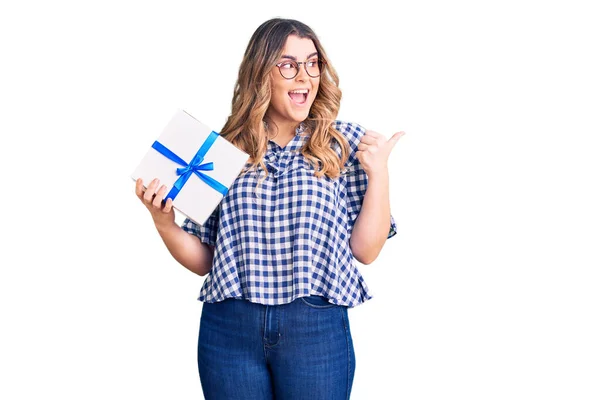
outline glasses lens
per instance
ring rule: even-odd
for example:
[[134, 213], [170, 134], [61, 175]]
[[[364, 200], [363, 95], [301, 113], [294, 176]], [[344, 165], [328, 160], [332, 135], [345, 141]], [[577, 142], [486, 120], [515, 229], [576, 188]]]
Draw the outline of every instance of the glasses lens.
[[298, 65], [295, 63], [290, 61], [288, 62], [284, 62], [280, 64], [279, 69], [281, 73], [284, 78], [291, 79], [295, 77], [297, 75], [298, 71]]
[[306, 65], [307, 72], [309, 76], [313, 77], [317, 77], [320, 75], [321, 69], [321, 62], [316, 60], [312, 60], [307, 62]]

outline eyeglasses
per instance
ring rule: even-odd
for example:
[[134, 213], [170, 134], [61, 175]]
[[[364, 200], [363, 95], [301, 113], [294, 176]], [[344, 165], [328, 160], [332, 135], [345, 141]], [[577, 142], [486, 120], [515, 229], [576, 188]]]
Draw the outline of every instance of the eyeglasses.
[[276, 64], [282, 76], [286, 79], [292, 79], [296, 77], [300, 70], [299, 64], [304, 64], [305, 70], [310, 77], [315, 78], [320, 76], [321, 71], [323, 64], [327, 63], [324, 61], [314, 59], [316, 60], [308, 60], [304, 62], [297, 62], [292, 60], [286, 61], [281, 62]]

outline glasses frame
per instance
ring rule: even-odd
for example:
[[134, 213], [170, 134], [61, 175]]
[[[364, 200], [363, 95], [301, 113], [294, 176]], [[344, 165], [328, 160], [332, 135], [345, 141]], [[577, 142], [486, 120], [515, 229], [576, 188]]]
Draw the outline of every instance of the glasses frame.
[[[310, 78], [316, 78], [320, 76], [322, 72], [322, 66], [327, 64], [327, 62], [319, 59], [317, 62], [319, 66], [319, 73], [317, 76], [313, 76], [308, 72], [307, 65], [308, 62], [311, 62], [311, 60], [307, 60], [303, 62], [299, 62], [294, 60], [288, 60], [280, 62], [276, 64], [280, 73], [283, 78], [288, 80], [296, 78], [300, 71], [300, 65], [303, 64], [305, 71]], [[295, 75], [289, 78], [283, 75], [283, 73], [281, 69], [281, 65], [287, 63], [295, 63], [297, 66]]]

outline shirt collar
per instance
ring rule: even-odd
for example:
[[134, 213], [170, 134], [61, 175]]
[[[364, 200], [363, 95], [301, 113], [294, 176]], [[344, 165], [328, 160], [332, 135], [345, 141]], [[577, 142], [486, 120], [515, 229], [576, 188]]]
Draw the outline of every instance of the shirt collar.
[[[296, 128], [295, 132], [296, 134], [285, 147], [286, 151], [295, 151], [301, 149], [305, 141], [308, 136], [303, 134], [307, 129], [307, 125], [305, 122], [301, 122]], [[280, 150], [280, 146], [272, 140], [268, 140], [268, 145], [267, 147], [268, 151], [276, 151]], [[267, 127], [267, 123], [268, 122], [264, 121], [265, 127]]]

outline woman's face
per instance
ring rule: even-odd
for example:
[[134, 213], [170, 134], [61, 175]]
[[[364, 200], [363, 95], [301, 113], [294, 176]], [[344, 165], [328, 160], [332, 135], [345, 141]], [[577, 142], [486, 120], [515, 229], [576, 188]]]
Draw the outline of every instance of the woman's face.
[[[276, 125], [281, 126], [292, 123], [300, 123], [306, 119], [316, 96], [319, 87], [320, 77], [313, 78], [308, 74], [304, 64], [299, 64], [298, 73], [293, 79], [287, 79], [282, 76], [278, 67], [274, 66], [271, 73], [271, 82], [272, 88], [271, 99], [267, 115]], [[307, 38], [302, 39], [294, 35], [289, 35], [280, 57], [277, 63], [285, 63], [291, 61], [301, 62], [318, 60], [317, 50], [312, 40]], [[292, 75], [293, 68], [283, 69], [284, 73]], [[281, 68], [290, 67], [288, 65]], [[314, 66], [319, 64], [311, 64]]]

